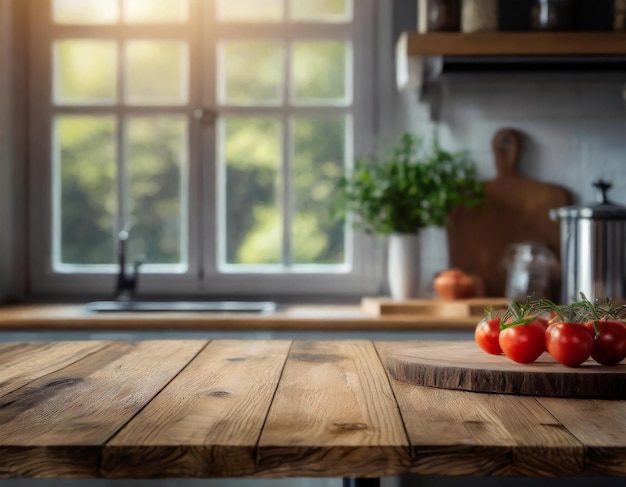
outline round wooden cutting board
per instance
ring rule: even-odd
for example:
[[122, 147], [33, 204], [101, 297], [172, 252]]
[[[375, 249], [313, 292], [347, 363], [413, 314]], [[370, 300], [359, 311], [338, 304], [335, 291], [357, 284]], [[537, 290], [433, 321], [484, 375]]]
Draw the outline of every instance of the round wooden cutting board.
[[533, 364], [525, 365], [515, 363], [504, 356], [495, 356], [484, 353], [474, 342], [426, 342], [407, 347], [403, 347], [389, 353], [386, 359], [386, 365], [392, 377], [398, 380], [417, 385], [476, 392], [563, 397], [625, 399], [626, 395], [626, 363], [611, 367], [602, 366], [590, 360], [578, 368], [569, 368], [557, 363], [549, 354], [545, 353]]

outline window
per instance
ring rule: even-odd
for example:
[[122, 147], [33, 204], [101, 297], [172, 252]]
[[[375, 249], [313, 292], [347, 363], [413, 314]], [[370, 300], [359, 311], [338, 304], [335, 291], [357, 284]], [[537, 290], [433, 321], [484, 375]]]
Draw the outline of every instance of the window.
[[331, 215], [336, 181], [356, 155], [372, 148], [373, 0], [38, 0], [33, 2], [32, 117], [31, 265], [35, 292], [110, 292], [116, 268], [117, 233], [130, 228], [129, 260], [144, 259], [139, 292], [189, 294], [358, 293], [377, 288], [369, 245]]

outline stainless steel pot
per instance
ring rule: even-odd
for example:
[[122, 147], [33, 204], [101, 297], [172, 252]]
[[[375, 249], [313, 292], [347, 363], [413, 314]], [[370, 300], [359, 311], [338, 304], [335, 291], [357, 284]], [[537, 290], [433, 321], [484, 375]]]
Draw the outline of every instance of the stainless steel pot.
[[622, 301], [626, 296], [626, 207], [612, 203], [606, 194], [612, 185], [604, 181], [598, 181], [592, 184], [598, 189], [598, 200], [595, 204], [558, 208], [550, 211], [551, 218], [561, 222], [562, 300], [564, 304], [579, 300], [581, 291], [590, 299], [602, 299], [609, 297], [616, 301]]

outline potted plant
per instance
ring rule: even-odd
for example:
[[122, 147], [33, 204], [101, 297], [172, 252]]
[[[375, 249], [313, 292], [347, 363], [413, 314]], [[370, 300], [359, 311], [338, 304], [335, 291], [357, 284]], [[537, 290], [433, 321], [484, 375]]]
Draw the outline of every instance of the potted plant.
[[388, 276], [391, 293], [394, 299], [406, 299], [414, 296], [417, 290], [419, 275], [419, 233], [423, 228], [444, 226], [449, 212], [457, 205], [462, 204], [472, 208], [481, 204], [484, 185], [476, 179], [476, 166], [465, 152], [451, 153], [442, 149], [436, 136], [431, 148], [427, 148], [420, 137], [405, 133], [390, 155], [382, 160], [370, 159], [358, 159], [353, 169], [339, 181], [338, 209], [342, 216], [352, 215], [354, 226], [372, 234], [389, 236]]

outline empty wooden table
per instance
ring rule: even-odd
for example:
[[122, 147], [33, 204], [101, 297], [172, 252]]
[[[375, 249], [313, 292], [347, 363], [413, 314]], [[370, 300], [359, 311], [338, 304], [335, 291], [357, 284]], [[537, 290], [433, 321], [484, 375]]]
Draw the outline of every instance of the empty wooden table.
[[78, 478], [253, 477], [349, 477], [372, 478], [405, 474], [552, 476], [626, 476], [626, 400], [576, 400], [463, 392], [415, 386], [393, 380], [384, 369], [385, 355], [399, 347], [405, 348], [411, 344], [358, 341], [181, 341], [8, 343], [0, 345], [0, 478], [49, 477]]

